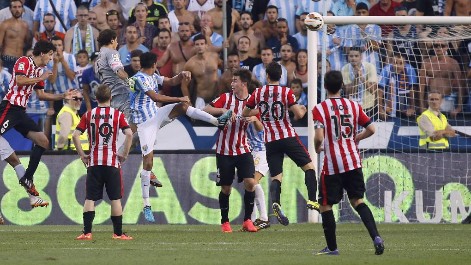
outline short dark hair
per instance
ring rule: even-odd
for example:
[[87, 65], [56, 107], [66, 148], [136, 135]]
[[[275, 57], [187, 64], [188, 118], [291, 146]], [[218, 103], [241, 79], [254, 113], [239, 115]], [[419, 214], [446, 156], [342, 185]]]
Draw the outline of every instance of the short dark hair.
[[343, 80], [342, 73], [339, 71], [333, 70], [328, 72], [327, 72], [324, 77], [324, 86], [326, 90], [333, 94], [336, 94], [343, 86]]
[[235, 56], [239, 57], [239, 54], [236, 52], [232, 52], [228, 54], [228, 58], [230, 56]]
[[298, 78], [296, 78], [292, 80], [290, 84], [291, 87], [293, 84], [298, 84], [302, 89], [303, 85], [302, 80]]
[[143, 51], [138, 49], [131, 51], [130, 56], [130, 58], [139, 57], [143, 54]]
[[63, 45], [64, 43], [64, 41], [61, 37], [57, 36], [53, 36], [51, 39], [51, 44], [52, 42], [52, 41], [56, 41], [60, 40], [62, 43]]
[[247, 83], [247, 87], [248, 87], [251, 81], [252, 77], [252, 75], [250, 71], [246, 69], [237, 69], [233, 74], [233, 76], [238, 76], [242, 82]]
[[56, 50], [56, 48], [52, 43], [45, 40], [39, 40], [35, 45], [33, 49], [33, 54], [34, 56], [38, 56], [42, 54], [41, 53], [45, 54], [50, 52], [51, 51], [55, 52]]
[[279, 13], [278, 7], [274, 5], [268, 5], [266, 9], [267, 12], [269, 8], [270, 9], [276, 9], [277, 13]]
[[106, 29], [100, 32], [98, 37], [97, 40], [100, 46], [103, 46], [111, 44], [112, 40], [113, 40], [117, 38], [117, 36], [116, 32], [110, 29]]
[[251, 44], [251, 40], [248, 36], [244, 35], [238, 38], [240, 39], [237, 40], [237, 44], [239, 44], [239, 41], [243, 38], [245, 38], [249, 40], [249, 46]]
[[206, 44], [207, 42], [205, 36], [203, 34], [199, 34], [195, 36], [193, 40], [194, 43], [196, 43], [196, 41], [200, 40], [204, 40]]
[[140, 59], [141, 67], [144, 68], [151, 68], [156, 63], [157, 59], [157, 55], [151, 52], [146, 52], [141, 54]]
[[252, 14], [250, 12], [246, 11], [242, 11], [240, 14], [240, 19], [242, 16], [242, 15], [246, 14], [244, 15], [249, 15], [252, 20], [253, 20]]
[[43, 16], [43, 18], [47, 16], [52, 16], [55, 20], [56, 16], [52, 13], [48, 12], [49, 13], [45, 13]]
[[282, 67], [279, 63], [275, 62], [272, 62], [268, 64], [266, 68], [266, 73], [268, 77], [269, 77], [271, 81], [278, 81], [281, 79], [282, 71]]
[[98, 103], [104, 103], [110, 100], [111, 98], [111, 90], [106, 84], [102, 84], [98, 86], [95, 92], [95, 96]]
[[169, 34], [170, 34], [170, 38], [172, 34], [171, 34], [170, 30], [169, 30], [165, 28], [161, 29], [160, 29], [157, 35], [157, 36], [160, 35], [161, 32], [165, 32]]
[[86, 54], [88, 58], [88, 52], [84, 49], [79, 50], [76, 54], [77, 55], [82, 54]]
[[11, 8], [12, 7], [12, 3], [16, 2], [20, 2], [23, 8], [24, 5], [22, 1], [20, 0], [11, 0], [9, 8], [10, 7]]
[[356, 46], [352, 47], [351, 47], [348, 52], [349, 54], [351, 51], [355, 51], [360, 53], [361, 55], [362, 52], [360, 47]]

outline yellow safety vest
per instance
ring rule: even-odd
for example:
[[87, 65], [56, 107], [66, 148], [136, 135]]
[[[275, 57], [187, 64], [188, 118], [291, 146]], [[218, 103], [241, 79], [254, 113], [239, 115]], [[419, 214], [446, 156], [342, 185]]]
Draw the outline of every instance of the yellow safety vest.
[[[55, 149], [57, 149], [57, 145], [59, 137], [59, 133], [61, 128], [58, 120], [60, 115], [65, 112], [70, 113], [73, 119], [73, 123], [71, 127], [70, 131], [68, 135], [68, 143], [65, 144], [63, 149], [66, 150], [70, 149], [71, 150], [76, 150], [75, 146], [72, 139], [72, 135], [80, 121], [80, 117], [78, 115], [75, 110], [74, 110], [70, 107], [66, 105], [64, 105], [62, 109], [59, 112], [56, 119], [56, 126], [55, 145]], [[85, 131], [80, 137], [80, 139], [81, 145], [83, 150], [89, 150], [89, 146], [87, 134]]]
[[[419, 146], [422, 148], [439, 150], [440, 149], [445, 149], [449, 147], [449, 143], [447, 138], [441, 138], [440, 140], [434, 141], [429, 137], [426, 134], [419, 126], [420, 137], [419, 142]], [[446, 129], [448, 123], [446, 116], [441, 113], [438, 118], [431, 110], [427, 109], [417, 119], [417, 123], [422, 116], [426, 116], [431, 122], [435, 130], [442, 130]]]

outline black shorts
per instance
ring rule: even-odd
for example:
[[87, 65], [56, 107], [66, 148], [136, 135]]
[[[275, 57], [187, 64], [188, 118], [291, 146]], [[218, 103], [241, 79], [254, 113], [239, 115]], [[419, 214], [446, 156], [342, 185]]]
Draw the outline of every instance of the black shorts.
[[353, 170], [338, 174], [330, 175], [326, 175], [322, 174], [319, 183], [319, 191], [318, 202], [322, 205], [333, 205], [338, 203], [342, 200], [343, 196], [343, 191], [344, 189], [347, 193], [349, 199], [355, 198], [359, 199], [363, 198], [365, 193], [366, 189], [363, 176], [362, 168], [358, 168]]
[[267, 160], [271, 176], [275, 176], [282, 173], [283, 169], [283, 160], [285, 154], [291, 159], [295, 162], [298, 167], [302, 167], [311, 162], [312, 162], [308, 152], [304, 146], [300, 141], [298, 137], [290, 137], [266, 143], [266, 152]]
[[86, 190], [86, 199], [94, 201], [102, 200], [103, 196], [103, 188], [105, 185], [107, 195], [110, 200], [117, 200], [122, 198], [123, 194], [123, 188], [122, 181], [121, 170], [115, 167], [111, 166], [92, 166], [87, 169]]
[[228, 186], [232, 185], [235, 175], [235, 170], [237, 167], [237, 173], [240, 180], [247, 178], [254, 178], [255, 169], [254, 164], [253, 157], [251, 153], [245, 153], [245, 154], [234, 156], [216, 154], [217, 171], [217, 175], [216, 186]]
[[12, 128], [16, 129], [20, 133], [26, 138], [28, 133], [31, 131], [36, 132], [40, 132], [41, 130], [39, 126], [26, 114], [26, 109], [16, 105], [12, 105], [9, 101], [3, 100], [0, 105], [0, 135], [2, 135]]

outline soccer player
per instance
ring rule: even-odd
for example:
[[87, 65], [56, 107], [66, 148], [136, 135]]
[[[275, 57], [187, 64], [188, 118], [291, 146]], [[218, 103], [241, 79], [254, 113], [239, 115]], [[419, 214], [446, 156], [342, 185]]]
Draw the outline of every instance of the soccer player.
[[[83, 115], [72, 136], [77, 151], [82, 161], [87, 168], [86, 191], [86, 198], [83, 210], [83, 218], [84, 226], [83, 233], [75, 239], [80, 240], [92, 240], [92, 225], [95, 214], [95, 202], [103, 198], [103, 188], [106, 187], [106, 192], [111, 203], [111, 219], [113, 224], [114, 234], [111, 238], [121, 240], [129, 240], [134, 239], [122, 232], [122, 209], [121, 200], [123, 193], [121, 170], [121, 165], [126, 159], [130, 149], [132, 136], [132, 132], [123, 113], [111, 107], [110, 108], [111, 92], [108, 86], [104, 85], [100, 85], [95, 94], [99, 106], [87, 112]], [[91, 151], [89, 155], [85, 154], [80, 143], [80, 135], [87, 131]], [[118, 130], [122, 130], [125, 135], [124, 147], [122, 153], [117, 153], [117, 149], [116, 145], [118, 136]]]
[[241, 116], [243, 110], [250, 95], [247, 88], [252, 78], [250, 71], [241, 68], [233, 73], [232, 83], [233, 91], [229, 93], [222, 94], [203, 109], [214, 115], [221, 114], [231, 116], [231, 120], [224, 129], [220, 131], [216, 145], [217, 181], [216, 185], [221, 186], [221, 191], [219, 194], [219, 203], [221, 214], [221, 228], [223, 233], [231, 233], [232, 229], [230, 225], [228, 216], [229, 210], [229, 200], [236, 167], [239, 180], [243, 181], [245, 189], [244, 200], [245, 209], [242, 230], [250, 232], [257, 232], [257, 228], [254, 225], [251, 219], [255, 197], [254, 162], [246, 135], [247, 126], [249, 125], [249, 120]]
[[[231, 114], [223, 115], [218, 119], [204, 111], [195, 108], [189, 105], [190, 101], [188, 97], [172, 97], [160, 94], [158, 89], [159, 85], [178, 85], [184, 80], [189, 83], [191, 77], [191, 73], [187, 71], [182, 71], [178, 75], [171, 78], [166, 77], [156, 74], [157, 66], [157, 55], [147, 51], [140, 56], [141, 70], [129, 80], [130, 88], [134, 91], [131, 96], [132, 122], [137, 125], [137, 130], [139, 137], [143, 159], [143, 169], [141, 172], [141, 181], [142, 195], [144, 202], [144, 215], [147, 221], [151, 222], [155, 221], [149, 200], [149, 184], [153, 162], [153, 149], [159, 129], [172, 121], [179, 116], [186, 115], [193, 119], [201, 120], [212, 124], [216, 126], [224, 126]], [[172, 103], [159, 108], [156, 102], [163, 103]]]
[[[331, 71], [325, 74], [324, 86], [327, 91], [327, 99], [314, 107], [312, 111], [315, 128], [315, 135], [314, 140], [316, 153], [325, 152], [320, 182], [322, 183], [318, 200], [320, 204], [320, 210], [322, 217], [322, 223], [327, 244], [327, 247], [318, 252], [317, 255], [338, 255], [335, 230], [336, 226], [332, 205], [339, 203], [343, 196], [343, 190], [345, 189], [352, 206], [359, 214], [373, 241], [376, 255], [383, 255], [384, 247], [383, 241], [378, 232], [373, 215], [369, 208], [363, 201], [365, 190], [365, 185], [362, 171], [361, 158], [359, 154], [357, 144], [362, 140], [374, 134], [375, 128], [370, 119], [365, 113], [359, 103], [345, 98], [340, 98], [340, 91], [343, 86], [343, 79], [340, 71]], [[362, 132], [357, 134], [358, 126], [365, 128]]]
[[249, 99], [243, 112], [243, 116], [247, 117], [260, 114], [265, 133], [266, 153], [269, 168], [271, 176], [270, 193], [272, 200], [272, 208], [279, 222], [285, 226], [289, 224], [289, 220], [281, 209], [280, 199], [284, 154], [288, 155], [305, 173], [305, 182], [308, 193], [307, 209], [319, 210], [319, 205], [316, 200], [317, 182], [313, 163], [307, 151], [300, 141], [294, 129], [291, 124], [288, 111], [293, 112], [296, 120], [302, 118], [306, 113], [306, 108], [296, 103], [295, 97], [290, 87], [280, 86], [279, 83], [282, 73], [281, 65], [275, 62], [267, 64], [266, 71], [267, 85], [257, 88]]
[[[95, 64], [95, 72], [102, 84], [105, 84], [111, 88], [111, 107], [112, 107], [122, 112], [125, 116], [127, 120], [131, 121], [131, 113], [129, 92], [131, 92], [129, 87], [128, 80], [129, 76], [125, 71], [120, 59], [119, 53], [117, 50], [118, 42], [116, 32], [110, 29], [106, 29], [101, 31], [97, 39], [100, 46], [100, 52]], [[162, 184], [157, 179], [155, 175], [151, 172], [150, 184], [156, 187], [162, 187]], [[132, 146], [136, 145], [138, 141], [138, 136], [134, 133], [133, 137]], [[136, 125], [131, 123], [131, 130], [135, 133], [136, 131]]]
[[[31, 152], [28, 168], [24, 170], [23, 166], [19, 163], [15, 165], [15, 170], [20, 178], [19, 182], [26, 190], [30, 198], [31, 207], [46, 206], [50, 204], [40, 198], [33, 182], [33, 176], [37, 168], [43, 153], [48, 147], [49, 143], [48, 139], [38, 126], [26, 113], [26, 104], [34, 89], [38, 98], [42, 100], [56, 101], [66, 99], [71, 99], [74, 95], [75, 91], [69, 90], [62, 94], [51, 94], [44, 92], [44, 81], [53, 74], [51, 71], [44, 71], [44, 67], [50, 62], [56, 49], [52, 44], [46, 41], [39, 41], [35, 44], [32, 57], [21, 56], [15, 63], [13, 70], [12, 80], [9, 85], [9, 89], [0, 105], [0, 136], [13, 128], [20, 132], [24, 137], [33, 141], [34, 146]], [[11, 149], [7, 141], [0, 141], [0, 150]]]

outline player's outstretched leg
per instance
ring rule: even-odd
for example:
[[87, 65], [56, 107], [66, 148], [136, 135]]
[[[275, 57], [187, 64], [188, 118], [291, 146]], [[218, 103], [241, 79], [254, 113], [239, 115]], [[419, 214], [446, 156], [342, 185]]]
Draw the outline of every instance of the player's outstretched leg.
[[244, 197], [244, 201], [245, 211], [244, 216], [243, 231], [253, 232], [257, 232], [258, 230], [254, 225], [251, 219], [251, 216], [253, 211], [254, 205], [255, 193], [256, 192], [252, 191], [245, 190]]
[[270, 184], [270, 195], [272, 199], [272, 206], [273, 212], [281, 224], [286, 226], [289, 225], [289, 220], [284, 213], [281, 208], [280, 200], [281, 192], [281, 182], [277, 179], [273, 179]]
[[142, 195], [144, 206], [143, 210], [145, 219], [149, 222], [155, 222], [155, 218], [154, 218], [149, 199], [149, 194], [150, 178], [151, 172], [143, 169], [140, 174], [141, 178], [141, 187]]
[[355, 209], [358, 213], [360, 215], [361, 219], [368, 231], [370, 236], [372, 239], [374, 244], [375, 250], [375, 255], [379, 255], [383, 254], [384, 250], [384, 242], [382, 238], [380, 236], [378, 232], [374, 218], [371, 211], [367, 205], [361, 201], [355, 208]]
[[253, 212], [255, 213], [256, 209], [258, 209], [259, 215], [259, 219], [256, 219], [254, 223], [258, 230], [265, 229], [270, 227], [270, 221], [269, 223], [265, 199], [265, 195], [263, 189], [260, 184], [256, 184], [255, 187], [255, 201], [254, 208]]

